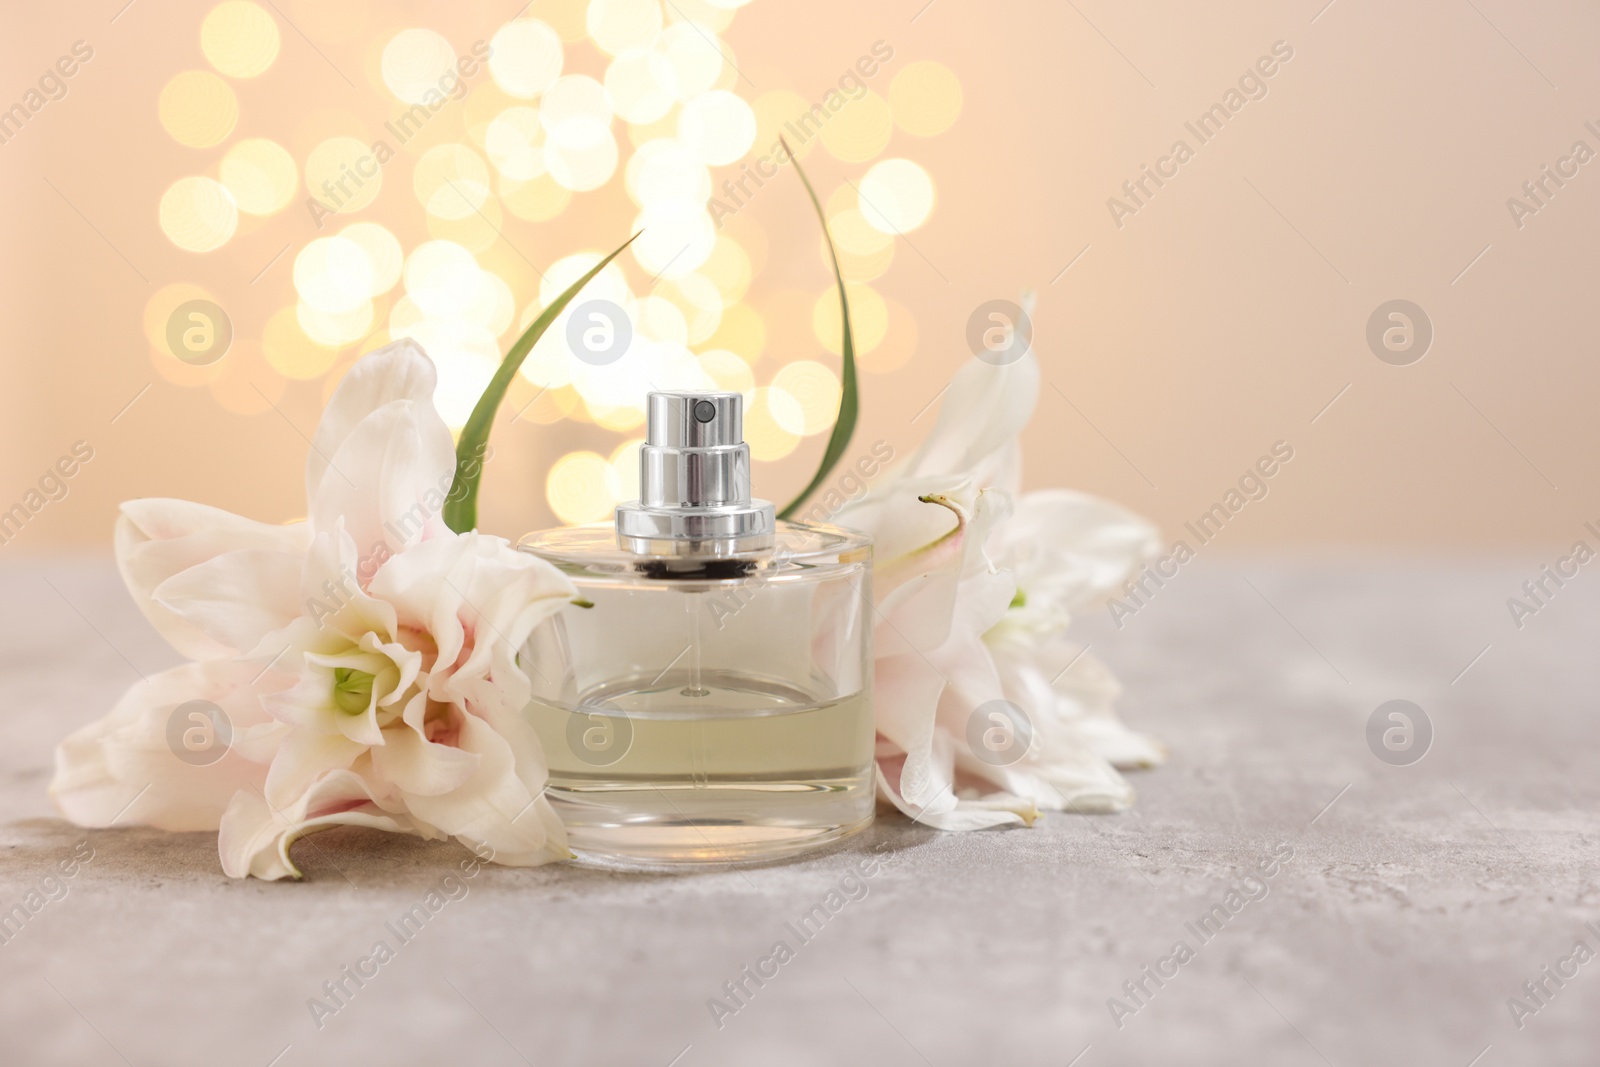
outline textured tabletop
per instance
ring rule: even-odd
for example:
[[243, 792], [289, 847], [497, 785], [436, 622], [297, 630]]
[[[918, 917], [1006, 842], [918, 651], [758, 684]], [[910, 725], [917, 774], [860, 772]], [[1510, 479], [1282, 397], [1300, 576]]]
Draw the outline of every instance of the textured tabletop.
[[[1082, 620], [1082, 635], [1124, 680], [1126, 719], [1169, 743], [1171, 763], [1137, 776], [1138, 806], [1121, 816], [1048, 816], [1032, 829], [947, 836], [891, 815], [835, 852], [778, 867], [688, 875], [622, 875], [558, 866], [461, 872], [465, 849], [344, 829], [298, 846], [304, 883], [231, 882], [220, 874], [213, 836], [126, 829], [82, 832], [56, 818], [45, 795], [55, 740], [106, 709], [133, 677], [173, 661], [102, 562], [32, 564], [15, 558], [0, 570], [0, 660], [7, 742], [0, 752], [0, 911], [36, 892], [43, 905], [0, 946], [0, 1045], [5, 1063], [97, 1065], [502, 1064], [1078, 1064], [1435, 1064], [1453, 1067], [1595, 1062], [1600, 1021], [1600, 965], [1575, 945], [1600, 950], [1595, 703], [1600, 692], [1600, 584], [1580, 577], [1517, 630], [1505, 605], [1538, 564], [1192, 563], [1119, 631], [1103, 614]], [[1381, 763], [1366, 740], [1372, 710], [1391, 698], [1415, 701], [1433, 724], [1432, 750], [1409, 767]]]

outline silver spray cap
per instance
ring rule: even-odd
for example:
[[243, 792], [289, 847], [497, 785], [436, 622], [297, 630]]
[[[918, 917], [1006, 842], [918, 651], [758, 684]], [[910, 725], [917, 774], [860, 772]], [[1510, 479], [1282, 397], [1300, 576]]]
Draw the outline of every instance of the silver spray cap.
[[751, 456], [742, 433], [742, 395], [735, 393], [652, 392], [647, 401], [647, 439], [640, 451], [640, 499], [618, 505], [615, 515], [619, 545], [626, 550], [651, 555], [729, 555], [773, 546], [776, 519], [772, 503], [751, 497]]

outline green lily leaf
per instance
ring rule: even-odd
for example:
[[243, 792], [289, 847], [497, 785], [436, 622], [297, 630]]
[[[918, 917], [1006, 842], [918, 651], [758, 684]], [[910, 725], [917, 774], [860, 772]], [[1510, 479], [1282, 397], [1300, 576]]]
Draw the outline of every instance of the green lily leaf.
[[575, 296], [606, 266], [638, 237], [636, 233], [558, 296], [534, 321], [512, 346], [476, 405], [459, 438], [456, 453], [456, 474], [443, 513], [446, 524], [453, 532], [462, 533], [475, 529], [477, 522], [477, 500], [482, 471], [481, 459], [498, 409], [515, 374], [532, 348]]
[[779, 518], [790, 520], [803, 504], [823, 483], [842, 457], [852, 437], [858, 415], [859, 402], [853, 338], [846, 289], [834, 244], [828, 231], [825, 213], [811, 184], [793, 151], [782, 141], [819, 218], [827, 245], [838, 290], [842, 322], [841, 363], [842, 386], [839, 412], [816, 474], [798, 496], [779, 513]]

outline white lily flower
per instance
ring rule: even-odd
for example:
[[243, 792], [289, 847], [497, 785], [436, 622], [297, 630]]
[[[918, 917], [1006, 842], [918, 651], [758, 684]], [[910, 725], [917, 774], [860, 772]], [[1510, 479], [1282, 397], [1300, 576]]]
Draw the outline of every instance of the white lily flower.
[[[52, 796], [66, 816], [82, 826], [105, 826], [122, 819], [174, 830], [218, 829], [222, 866], [229, 876], [297, 877], [288, 848], [300, 836], [336, 825], [359, 825], [431, 838], [454, 837], [499, 862], [524, 866], [568, 857], [563, 829], [542, 793], [548, 776], [538, 739], [522, 715], [532, 687], [516, 653], [533, 628], [576, 595], [569, 581], [552, 566], [491, 536], [450, 532], [441, 515], [456, 469], [451, 435], [433, 407], [434, 367], [414, 341], [399, 341], [360, 360], [340, 383], [323, 416], [307, 461], [308, 521], [275, 527], [181, 500], [141, 500], [124, 503], [115, 538], [119, 567], [136, 603], [174, 648], [195, 661], [134, 685], [106, 718], [75, 731], [57, 750]], [[202, 767], [182, 759], [172, 745], [169, 724], [179, 706], [199, 699], [219, 706], [231, 730], [225, 753]]]
[[[875, 693], [880, 793], [909, 816], [940, 829], [959, 830], [1032, 822], [1039, 810], [1112, 811], [1131, 805], [1133, 792], [1116, 768], [1154, 765], [1165, 757], [1158, 743], [1123, 726], [1111, 707], [1119, 689], [1105, 666], [1063, 636], [1072, 614], [1102, 600], [1160, 546], [1154, 526], [1113, 504], [1076, 492], [1049, 490], [1020, 495], [1020, 432], [1034, 412], [1041, 373], [1032, 349], [1004, 366], [975, 359], [961, 369], [946, 392], [935, 428], [916, 454], [872, 491], [840, 511], [835, 520], [875, 535], [877, 603]], [[984, 717], [997, 701], [1008, 701], [1024, 712], [1032, 739], [1014, 762], [985, 759], [968, 741], [974, 716]]]

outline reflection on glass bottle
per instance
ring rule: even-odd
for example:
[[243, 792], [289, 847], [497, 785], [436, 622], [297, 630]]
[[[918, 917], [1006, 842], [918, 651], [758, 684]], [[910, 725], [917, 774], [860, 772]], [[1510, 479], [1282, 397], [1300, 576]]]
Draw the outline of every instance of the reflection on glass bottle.
[[549, 798], [568, 829], [572, 849], [590, 863], [653, 866], [771, 860], [824, 844], [868, 826], [874, 809], [870, 540], [832, 526], [775, 522], [771, 504], [751, 498], [749, 450], [743, 441], [740, 394], [654, 393], [649, 397], [647, 440], [641, 451], [641, 498], [618, 507], [615, 522], [531, 534], [521, 546], [564, 569], [591, 607], [572, 607], [534, 632], [521, 656], [535, 687], [529, 714], [550, 764]]

